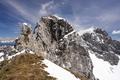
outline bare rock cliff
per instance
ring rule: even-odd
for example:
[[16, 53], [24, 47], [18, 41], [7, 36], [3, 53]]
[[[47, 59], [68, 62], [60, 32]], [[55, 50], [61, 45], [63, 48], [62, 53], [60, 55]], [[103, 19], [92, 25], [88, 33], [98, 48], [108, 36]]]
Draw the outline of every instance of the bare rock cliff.
[[[26, 48], [31, 50], [37, 53], [42, 52], [44, 53], [42, 55], [51, 61], [64, 68], [72, 72], [80, 77], [81, 79], [82, 80], [83, 76], [87, 79], [85, 80], [94, 80], [94, 76], [92, 70], [93, 72], [93, 67], [92, 62], [89, 56], [89, 54], [85, 49], [85, 48], [80, 45], [81, 39], [79, 35], [78, 34], [68, 22], [63, 19], [59, 19], [58, 17], [52, 16], [44, 16], [46, 17], [42, 17], [35, 27], [32, 33], [30, 26], [29, 28], [29, 25], [24, 25], [23, 23], [22, 33], [20, 37], [16, 40], [16, 46], [15, 44], [16, 49], [20, 50]], [[23, 34], [24, 33], [26, 34]]]

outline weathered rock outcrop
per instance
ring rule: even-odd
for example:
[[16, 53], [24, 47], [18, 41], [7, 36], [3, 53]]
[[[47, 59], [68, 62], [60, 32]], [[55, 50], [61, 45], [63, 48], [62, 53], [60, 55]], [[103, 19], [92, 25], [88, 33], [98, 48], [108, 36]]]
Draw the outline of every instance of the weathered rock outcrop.
[[19, 38], [15, 40], [15, 48], [19, 50], [20, 51], [26, 48], [27, 48], [31, 41], [30, 41], [32, 37], [32, 31], [31, 26], [26, 23], [23, 23], [21, 26], [21, 30], [20, 37]]
[[88, 46], [84, 46], [83, 44], [84, 48], [88, 48], [86, 49], [93, 51], [97, 57], [104, 60], [104, 61], [108, 61], [111, 65], [117, 65], [119, 61], [119, 57], [116, 55], [120, 55], [120, 42], [115, 40], [112, 40], [112, 39], [108, 34], [107, 32], [101, 29], [97, 28], [92, 30], [94, 31], [91, 33], [88, 32], [83, 34], [81, 37], [84, 41], [85, 42], [81, 42], [83, 43], [87, 45]]
[[[74, 30], [70, 24], [66, 21], [57, 17], [53, 16], [45, 16], [47, 17], [42, 17], [38, 23], [37, 24], [33, 32], [34, 33], [32, 33], [25, 35], [24, 34], [17, 39], [16, 42], [16, 47], [18, 50], [22, 49], [27, 48], [37, 53], [42, 52], [43, 52], [43, 56], [60, 66], [78, 75], [82, 78], [82, 76], [85, 76], [87, 80], [94, 80], [94, 76], [92, 72], [93, 66], [91, 60], [89, 56], [89, 54], [80, 44], [81, 40], [79, 35]], [[24, 31], [28, 31], [29, 30], [28, 26], [24, 26], [26, 30]], [[27, 44], [26, 41], [26, 35], [27, 37]]]

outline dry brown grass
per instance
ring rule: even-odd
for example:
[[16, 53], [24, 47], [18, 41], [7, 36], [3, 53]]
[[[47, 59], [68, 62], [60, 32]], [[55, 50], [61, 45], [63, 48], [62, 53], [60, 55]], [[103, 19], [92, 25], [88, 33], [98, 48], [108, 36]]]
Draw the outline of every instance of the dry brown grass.
[[56, 80], [56, 79], [48, 75], [50, 74], [48, 73], [43, 69], [48, 66], [44, 66], [46, 65], [42, 63], [43, 57], [38, 57], [37, 55], [33, 54], [23, 54], [19, 55], [15, 57], [10, 60], [7, 60], [0, 63], [0, 80]]

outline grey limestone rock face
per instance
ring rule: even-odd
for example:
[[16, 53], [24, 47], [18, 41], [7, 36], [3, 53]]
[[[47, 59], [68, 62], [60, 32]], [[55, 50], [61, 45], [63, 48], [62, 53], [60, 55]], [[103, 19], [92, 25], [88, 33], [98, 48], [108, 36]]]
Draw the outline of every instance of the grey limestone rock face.
[[101, 29], [97, 28], [95, 29], [94, 29], [93, 33], [86, 33], [81, 36], [84, 41], [85, 41], [87, 46], [88, 46], [88, 49], [94, 52], [95, 53], [97, 53], [95, 55], [99, 58], [104, 59], [102, 60], [107, 61], [112, 65], [117, 65], [119, 61], [119, 57], [116, 55], [120, 55], [120, 42], [115, 40], [112, 40], [112, 39], [108, 34], [107, 32]]
[[15, 40], [15, 46], [14, 47], [19, 51], [20, 51], [28, 47], [29, 43], [31, 42], [32, 34], [32, 30], [31, 26], [26, 23], [23, 23], [21, 26], [21, 32], [19, 38]]
[[[71, 71], [72, 72], [81, 76], [85, 75], [84, 76], [88, 79], [86, 80], [94, 80], [94, 76], [92, 71], [93, 69], [92, 61], [91, 60], [89, 56], [89, 54], [80, 44], [80, 40], [81, 40], [79, 35], [74, 30], [72, 26], [66, 21], [62, 19], [60, 19], [54, 16], [45, 16], [44, 18], [43, 16], [37, 24], [32, 34], [28, 34], [29, 41], [28, 41], [26, 45], [25, 42], [23, 41], [25, 36], [23, 34], [22, 36], [24, 37], [19, 37], [16, 43], [20, 43], [18, 44], [20, 45], [16, 44], [16, 47], [21, 46], [21, 48], [28, 48], [37, 53], [38, 54], [42, 53], [42, 55], [51, 61], [64, 68]], [[25, 26], [28, 27], [30, 26]], [[24, 43], [25, 45], [23, 45]]]
[[[55, 63], [63, 67], [64, 68], [66, 68], [70, 70], [75, 73], [80, 73], [86, 76], [88, 79], [93, 80], [94, 80], [94, 77], [92, 72], [93, 68], [93, 66], [90, 58], [88, 53], [80, 44], [80, 38], [76, 32], [73, 33], [67, 36], [61, 40], [60, 40], [55, 52], [50, 54], [54, 54], [56, 55], [56, 59], [54, 61]], [[52, 57], [48, 57], [50, 58], [51, 61], [52, 59]]]

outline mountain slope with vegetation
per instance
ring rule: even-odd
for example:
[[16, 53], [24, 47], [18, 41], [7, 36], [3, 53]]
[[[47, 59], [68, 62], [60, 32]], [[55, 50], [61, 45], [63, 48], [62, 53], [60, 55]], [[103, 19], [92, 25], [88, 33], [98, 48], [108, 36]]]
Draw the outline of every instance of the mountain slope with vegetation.
[[42, 63], [43, 57], [39, 56], [38, 56], [34, 54], [24, 53], [26, 54], [21, 54], [16, 56], [9, 60], [6, 60], [0, 63], [0, 80], [55, 80], [57, 79], [51, 76], [50, 77], [48, 72], [44, 70], [47, 66], [46, 65]]

